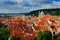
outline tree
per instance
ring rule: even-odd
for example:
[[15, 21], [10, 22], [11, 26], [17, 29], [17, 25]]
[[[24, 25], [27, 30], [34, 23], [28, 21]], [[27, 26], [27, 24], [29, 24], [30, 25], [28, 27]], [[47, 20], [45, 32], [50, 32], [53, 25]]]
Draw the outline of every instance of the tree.
[[38, 35], [37, 36], [37, 40], [51, 40], [52, 39], [52, 35], [50, 31], [39, 31]]
[[0, 28], [0, 40], [8, 40], [8, 38], [10, 35], [10, 30], [9, 30], [6, 28]]
[[60, 33], [58, 33], [58, 34], [54, 36], [54, 40], [60, 40]]

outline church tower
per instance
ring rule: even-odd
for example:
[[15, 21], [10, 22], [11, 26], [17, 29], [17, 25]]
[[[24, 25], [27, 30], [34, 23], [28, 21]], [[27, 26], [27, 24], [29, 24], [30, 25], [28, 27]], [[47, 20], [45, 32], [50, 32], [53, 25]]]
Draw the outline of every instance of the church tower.
[[40, 12], [39, 10], [39, 17], [45, 13], [42, 11]]

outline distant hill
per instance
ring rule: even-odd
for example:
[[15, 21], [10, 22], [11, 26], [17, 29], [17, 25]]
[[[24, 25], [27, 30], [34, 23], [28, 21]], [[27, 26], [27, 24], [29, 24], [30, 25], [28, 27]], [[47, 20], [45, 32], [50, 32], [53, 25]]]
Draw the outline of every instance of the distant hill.
[[49, 13], [51, 15], [55, 15], [60, 16], [60, 8], [55, 8], [57, 9], [46, 9], [36, 10], [31, 12], [25, 15], [30, 15], [35, 14], [33, 15], [38, 16], [39, 12], [40, 10], [40, 12], [43, 11], [45, 15], [46, 14]]
[[4, 16], [2, 15], [7, 16], [19, 15], [24, 15], [22, 14], [27, 15], [33, 15], [34, 14], [36, 16], [38, 16], [40, 10], [40, 12], [43, 11], [44, 13], [45, 14], [50, 13], [48, 14], [60, 16], [60, 8], [56, 8], [54, 9], [47, 9], [35, 10], [28, 13], [0, 13], [0, 16]]

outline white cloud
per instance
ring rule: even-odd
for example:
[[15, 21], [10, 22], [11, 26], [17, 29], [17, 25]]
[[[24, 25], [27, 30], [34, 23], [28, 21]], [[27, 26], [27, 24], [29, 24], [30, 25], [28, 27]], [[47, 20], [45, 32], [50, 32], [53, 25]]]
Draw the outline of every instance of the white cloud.
[[53, 4], [57, 6], [58, 8], [60, 6], [60, 2], [53, 1]]
[[[56, 8], [60, 8], [60, 2], [53, 1], [47, 0], [1, 0], [0, 3], [2, 6], [0, 6], [0, 14], [1, 12], [4, 13], [2, 12], [8, 13], [6, 12], [11, 12], [14, 13], [12, 12], [19, 13], [19, 12], [22, 13], [29, 12], [33, 10], [44, 9]], [[18, 3], [16, 4], [12, 4], [14, 5], [11, 4], [7, 4], [9, 5], [5, 4], [5, 6], [3, 2], [7, 2], [5, 1], [16, 2]], [[2, 2], [2, 3], [1, 4], [1, 2]]]
[[22, 0], [13, 0], [15, 1], [19, 4], [24, 1]]
[[43, 4], [41, 7], [41, 9], [47, 9], [52, 8], [51, 4]]
[[40, 7], [43, 9], [47, 9], [54, 8], [60, 8], [60, 2], [53, 1], [53, 3], [49, 4], [44, 4]]
[[1, 8], [0, 13], [9, 13], [11, 11], [6, 9], [2, 9]]

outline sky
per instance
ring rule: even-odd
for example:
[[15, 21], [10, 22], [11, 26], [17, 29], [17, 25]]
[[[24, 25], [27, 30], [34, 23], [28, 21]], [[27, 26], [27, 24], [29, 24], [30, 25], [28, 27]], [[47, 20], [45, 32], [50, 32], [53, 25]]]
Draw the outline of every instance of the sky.
[[60, 8], [60, 0], [0, 0], [0, 13], [27, 13], [34, 10], [46, 9], [59, 8]]

